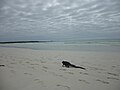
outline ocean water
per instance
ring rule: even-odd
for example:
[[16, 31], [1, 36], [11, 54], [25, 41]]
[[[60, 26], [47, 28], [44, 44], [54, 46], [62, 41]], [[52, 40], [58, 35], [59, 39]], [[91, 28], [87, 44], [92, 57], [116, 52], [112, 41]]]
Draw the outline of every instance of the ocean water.
[[107, 52], [120, 52], [120, 40], [118, 39], [114, 40], [73, 40], [69, 41], [57, 42], [53, 42], [37, 43], [22, 43], [6, 44], [0, 44], [0, 47], [4, 47], [19, 48], [24, 48], [38, 50], [64, 50], [79, 51], [99, 51], [100, 53], [100, 51], [104, 52], [102, 51]]

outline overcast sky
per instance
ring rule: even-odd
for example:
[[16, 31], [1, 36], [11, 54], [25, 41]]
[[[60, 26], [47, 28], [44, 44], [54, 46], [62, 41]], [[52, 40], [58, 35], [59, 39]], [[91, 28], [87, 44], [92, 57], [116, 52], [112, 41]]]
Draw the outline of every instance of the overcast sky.
[[0, 41], [17, 40], [65, 40], [69, 39], [75, 40], [84, 39], [88, 39], [95, 38], [93, 39], [106, 38], [120, 38], [120, 0], [0, 0]]

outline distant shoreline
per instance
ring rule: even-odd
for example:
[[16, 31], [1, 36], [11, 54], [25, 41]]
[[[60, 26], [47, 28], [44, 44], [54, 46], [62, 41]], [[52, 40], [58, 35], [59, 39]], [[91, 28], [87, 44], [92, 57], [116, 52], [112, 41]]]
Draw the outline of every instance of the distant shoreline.
[[7, 42], [0, 42], [0, 44], [8, 44], [21, 43], [43, 43], [50, 42], [54, 42], [52, 41], [9, 41]]

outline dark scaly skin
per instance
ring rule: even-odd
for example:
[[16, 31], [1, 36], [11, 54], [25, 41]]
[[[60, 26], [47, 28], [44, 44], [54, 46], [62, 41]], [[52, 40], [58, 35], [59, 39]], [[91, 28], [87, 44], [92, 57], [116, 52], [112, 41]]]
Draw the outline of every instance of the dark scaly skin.
[[84, 67], [77, 66], [68, 62], [69, 61], [62, 61], [62, 64], [64, 65], [61, 65], [66, 67], [69, 68], [69, 67], [80, 68], [86, 70]]

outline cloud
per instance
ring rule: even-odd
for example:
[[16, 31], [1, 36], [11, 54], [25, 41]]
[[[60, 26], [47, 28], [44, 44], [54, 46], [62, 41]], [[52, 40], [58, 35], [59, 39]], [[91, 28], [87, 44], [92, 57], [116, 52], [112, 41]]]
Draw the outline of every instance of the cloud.
[[61, 4], [56, 0], [49, 0], [51, 1], [48, 0], [48, 2], [44, 3], [42, 11], [43, 10], [45, 11], [52, 7], [59, 6]]
[[[22, 36], [24, 33], [25, 32], [30, 32], [29, 34], [33, 34], [32, 32], [36, 33], [37, 35], [44, 32], [43, 36], [47, 34], [44, 33], [57, 34], [61, 33], [65, 34], [76, 33], [76, 31], [80, 33], [84, 33], [82, 31], [87, 32], [85, 33], [91, 32], [95, 33], [97, 32], [99, 33], [106, 32], [106, 33], [114, 31], [116, 32], [120, 32], [119, 27], [120, 29], [120, 1], [118, 0], [102, 0], [104, 1], [98, 0], [9, 0], [11, 1], [5, 0], [3, 4], [3, 0], [0, 9], [0, 31], [1, 33], [4, 32], [4, 36], [8, 30], [15, 33], [21, 33]], [[2, 31], [5, 30], [7, 31]], [[68, 33], [63, 33], [66, 32]]]

